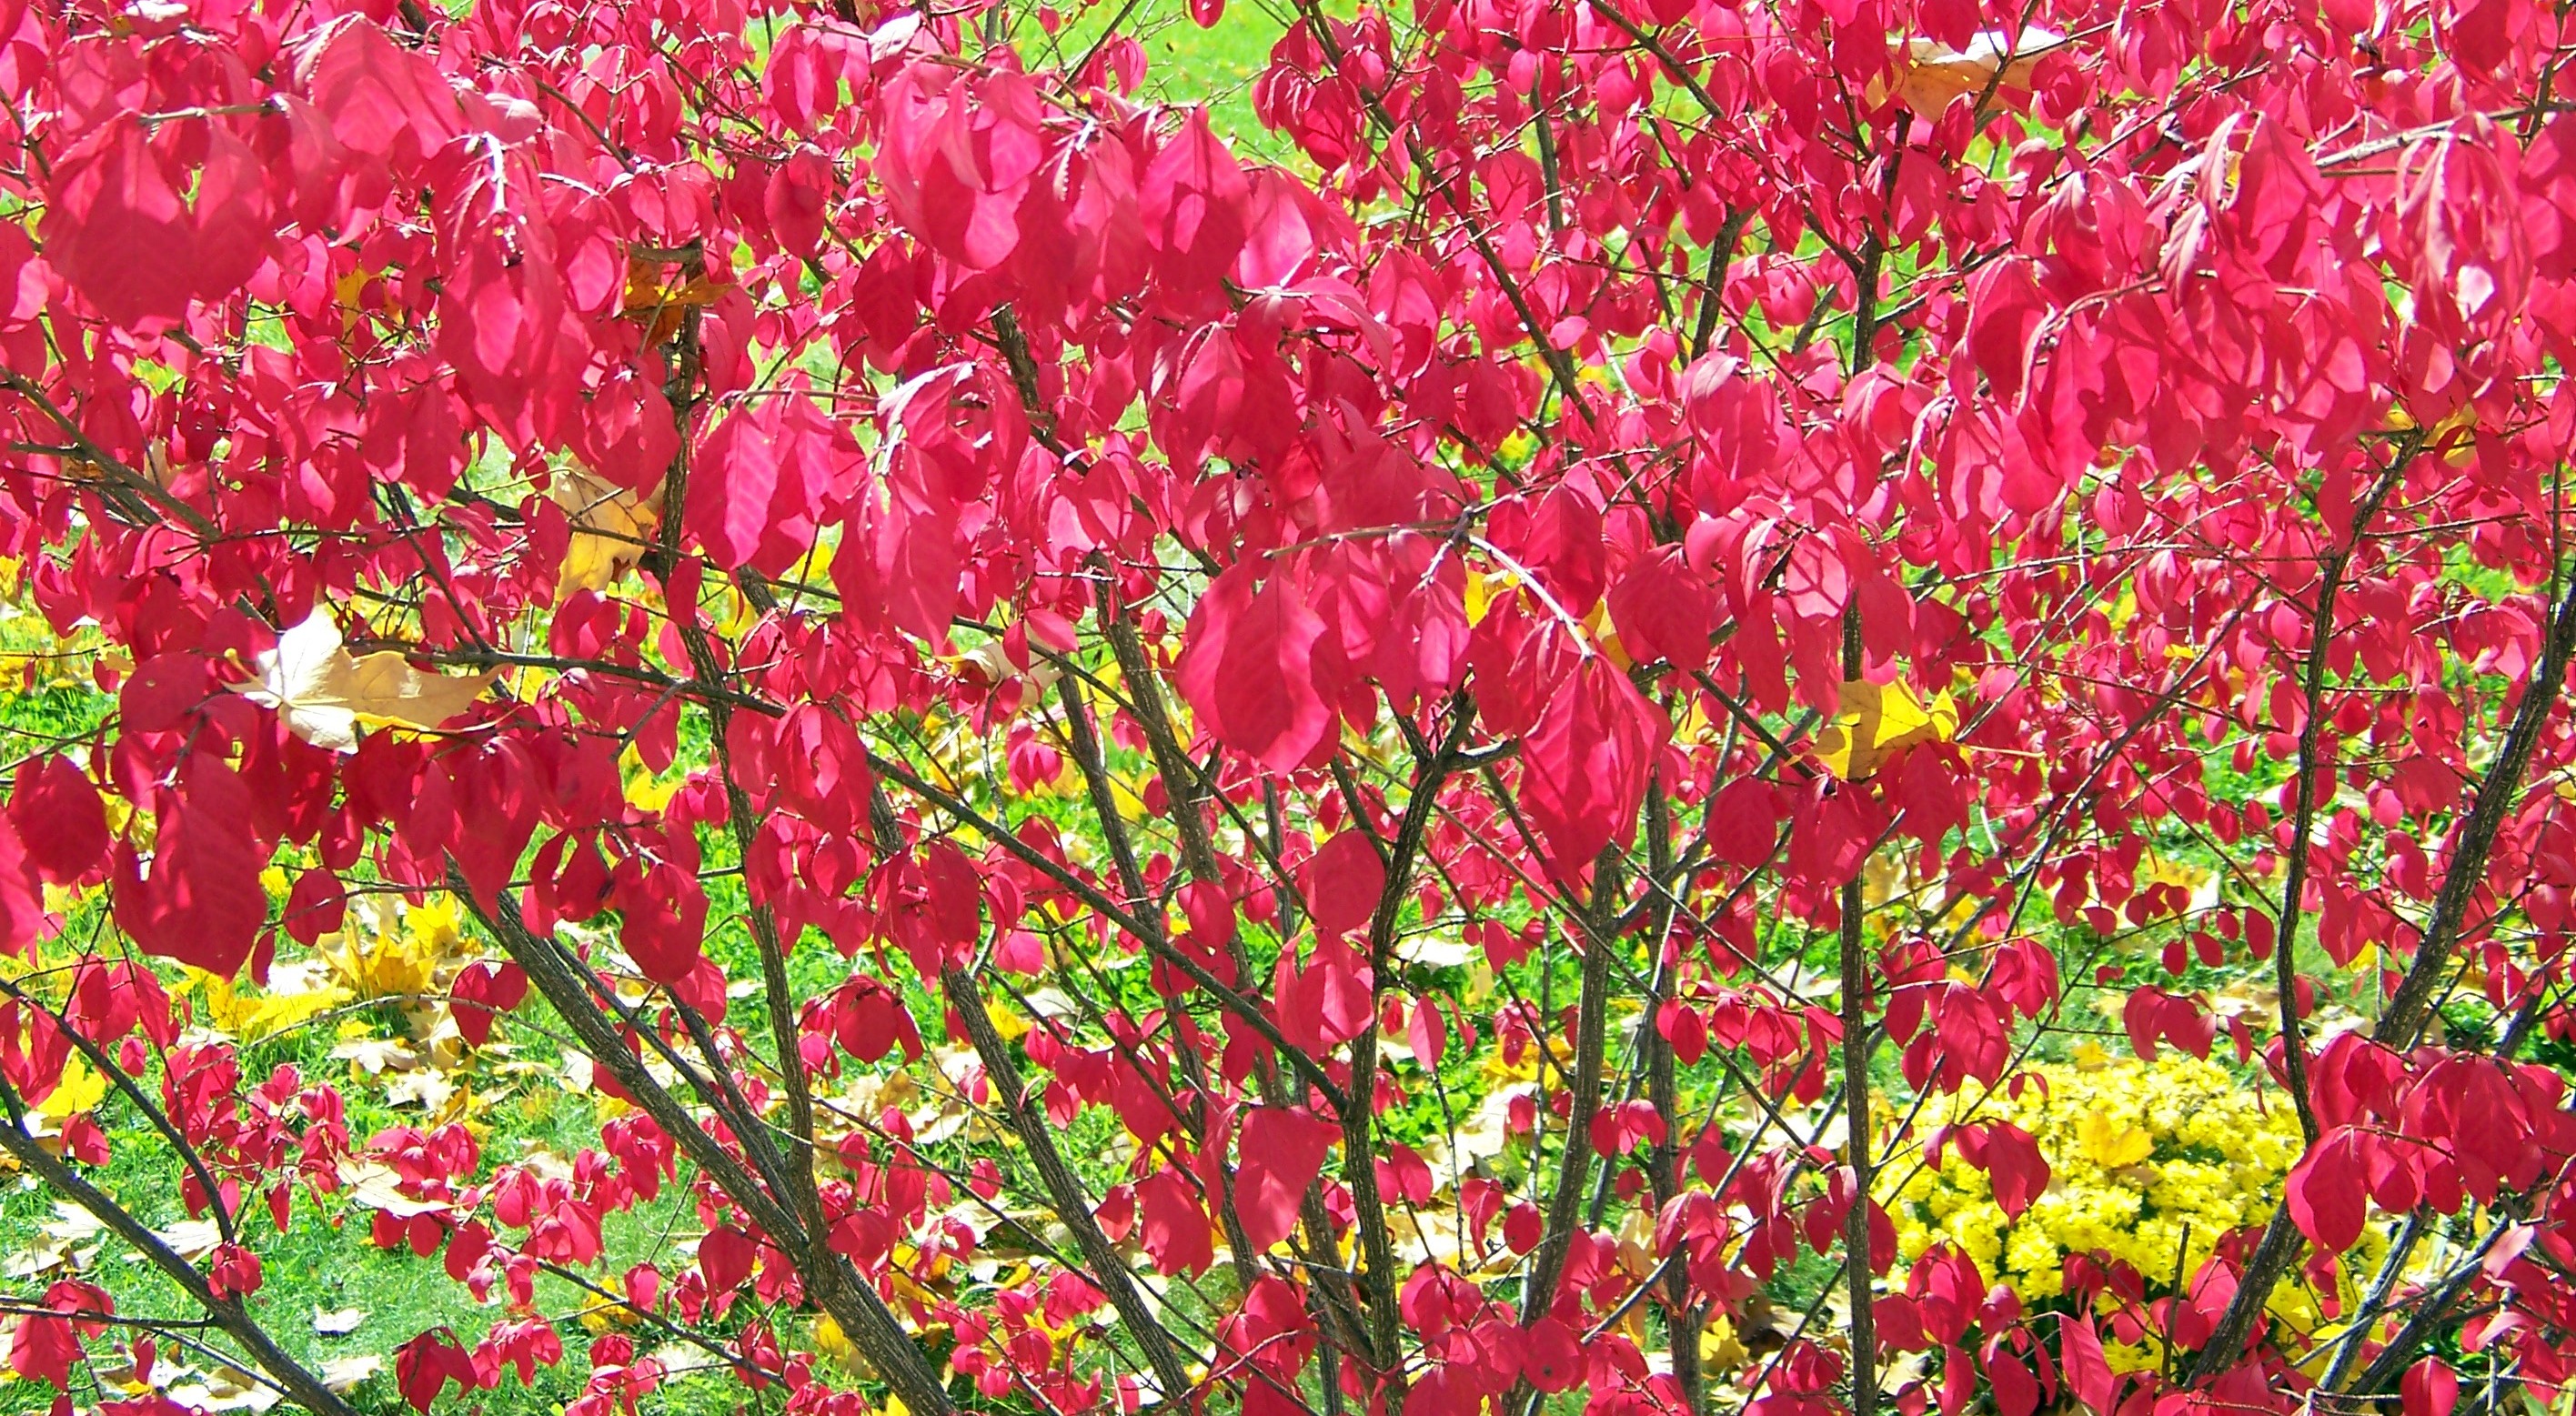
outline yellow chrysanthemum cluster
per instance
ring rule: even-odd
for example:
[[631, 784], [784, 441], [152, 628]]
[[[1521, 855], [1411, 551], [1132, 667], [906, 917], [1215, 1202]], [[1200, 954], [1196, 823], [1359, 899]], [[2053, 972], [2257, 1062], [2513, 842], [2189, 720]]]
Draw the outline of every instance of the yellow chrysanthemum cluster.
[[[1916, 1143], [1889, 1156], [1881, 1173], [1894, 1193], [1881, 1192], [1897, 1231], [1900, 1260], [1909, 1265], [1936, 1244], [1949, 1243], [1972, 1258], [1989, 1280], [2008, 1281], [2027, 1302], [2060, 1295], [2066, 1255], [2101, 1251], [2136, 1268], [2151, 1285], [2168, 1286], [2199, 1269], [2230, 1230], [2266, 1222], [2279, 1201], [2282, 1180], [2303, 1149], [2296, 1117], [2284, 1100], [2212, 1063], [2167, 1050], [2154, 1063], [2109, 1059], [2090, 1047], [2075, 1063], [2030, 1066], [2017, 1096], [2009, 1083], [1989, 1093], [1974, 1085], [1954, 1096], [1928, 1098], [1915, 1120]], [[1927, 1165], [1919, 1141], [1937, 1126], [2007, 1121], [2032, 1134], [2052, 1170], [2049, 1186], [2017, 1220], [2008, 1220], [1992, 1197], [1987, 1175], [1947, 1147], [1938, 1167]], [[2295, 1277], [2278, 1287], [2269, 1307], [2277, 1319], [2298, 1332], [2314, 1332], [2320, 1319], [2318, 1296]], [[2358, 1299], [2354, 1274], [2366, 1281], [2385, 1251], [2386, 1237], [2374, 1230], [2344, 1262], [2344, 1312]], [[2105, 1342], [2115, 1369], [2154, 1365], [2152, 1349]]]

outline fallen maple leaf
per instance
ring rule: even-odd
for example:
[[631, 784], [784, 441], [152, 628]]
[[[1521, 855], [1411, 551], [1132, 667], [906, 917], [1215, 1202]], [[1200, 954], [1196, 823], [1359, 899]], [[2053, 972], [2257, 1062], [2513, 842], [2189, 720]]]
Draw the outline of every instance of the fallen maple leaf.
[[284, 1396], [272, 1386], [258, 1381], [239, 1369], [226, 1364], [218, 1364], [208, 1368], [201, 1381], [169, 1388], [169, 1399], [183, 1408], [204, 1412], [265, 1412], [277, 1406]]
[[402, 909], [397, 917], [388, 918], [389, 907], [373, 907], [365, 900], [352, 908], [344, 928], [318, 940], [315, 951], [338, 979], [356, 998], [405, 997], [429, 993], [440, 967], [457, 956], [463, 939], [457, 908], [451, 901], [441, 899]]
[[335, 1393], [345, 1394], [384, 1370], [383, 1358], [377, 1354], [361, 1354], [332, 1359], [321, 1365], [320, 1374], [326, 1387]]
[[382, 651], [355, 658], [346, 652], [341, 632], [326, 610], [319, 609], [280, 636], [276, 648], [257, 655], [258, 682], [234, 685], [235, 691], [281, 713], [295, 737], [341, 753], [355, 752], [360, 723], [433, 730], [466, 711], [493, 677], [490, 672], [458, 677], [415, 670], [398, 651]]
[[274, 966], [265, 989], [244, 989], [227, 977], [191, 969], [179, 989], [197, 991], [203, 1003], [202, 1019], [214, 1030], [240, 1042], [254, 1042], [293, 1028], [350, 1000], [351, 994], [327, 980], [309, 961]]
[[180, 1257], [193, 1263], [209, 1256], [223, 1241], [223, 1233], [211, 1219], [183, 1219], [155, 1232], [155, 1237]]

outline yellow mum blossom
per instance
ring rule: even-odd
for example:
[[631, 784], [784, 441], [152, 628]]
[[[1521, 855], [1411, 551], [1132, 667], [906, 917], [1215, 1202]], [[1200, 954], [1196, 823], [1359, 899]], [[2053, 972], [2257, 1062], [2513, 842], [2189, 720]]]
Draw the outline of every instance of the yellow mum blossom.
[[[2125, 1060], [2032, 1066], [2017, 1096], [2010, 1087], [1928, 1099], [1915, 1122], [1918, 1137], [1944, 1125], [2007, 1121], [2032, 1134], [2052, 1169], [2050, 1185], [2017, 1220], [2008, 1219], [1993, 1200], [1987, 1176], [1949, 1148], [1938, 1167], [1926, 1165], [1920, 1148], [1890, 1155], [1882, 1172], [1902, 1263], [1910, 1265], [1935, 1244], [1950, 1243], [1973, 1259], [1990, 1280], [2008, 1281], [2027, 1302], [2059, 1296], [2066, 1256], [2099, 1251], [2136, 1269], [2152, 1287], [2170, 1288], [2202, 1266], [2229, 1231], [2266, 1222], [2277, 1204], [2283, 1178], [2303, 1151], [2298, 1122], [2287, 1104], [2214, 1063], [2167, 1051], [2154, 1063]], [[2269, 1306], [2275, 1317], [2294, 1331], [2313, 1332], [2321, 1321], [2316, 1296], [2295, 1278], [2279, 1286]], [[2374, 1271], [2386, 1248], [2386, 1235], [2372, 1230], [2344, 1261], [2345, 1287]], [[2116, 1370], [2152, 1366], [2159, 1358], [2151, 1349], [2106, 1342], [2106, 1354]], [[2341, 1297], [2347, 1311], [2360, 1295], [2350, 1290]]]

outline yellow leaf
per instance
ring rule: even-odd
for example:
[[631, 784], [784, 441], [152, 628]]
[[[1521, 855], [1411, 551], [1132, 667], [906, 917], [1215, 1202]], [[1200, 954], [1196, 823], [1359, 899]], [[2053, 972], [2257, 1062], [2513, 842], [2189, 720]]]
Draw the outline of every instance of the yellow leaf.
[[1841, 685], [1841, 712], [1817, 735], [1816, 754], [1835, 775], [1849, 781], [1867, 778], [1892, 754], [1919, 743], [1950, 740], [1958, 729], [1958, 710], [1946, 690], [1926, 706], [1902, 680], [1882, 686], [1855, 679]]
[[190, 969], [181, 989], [194, 987], [200, 995], [202, 1022], [239, 1041], [252, 1042], [283, 1032], [350, 1000], [348, 991], [323, 979], [310, 964], [284, 964], [271, 969], [269, 988], [244, 992], [230, 979]]
[[631, 259], [622, 312], [630, 315], [676, 307], [708, 306], [721, 296], [726, 287], [702, 275], [688, 278], [675, 286], [661, 280], [658, 265]]
[[1003, 1003], [995, 1003], [988, 1010], [996, 1032], [1005, 1043], [1013, 1042], [1028, 1032], [1031, 1026], [1030, 1021], [1015, 1009]]
[[1113, 801], [1121, 817], [1130, 821], [1140, 821], [1150, 815], [1145, 802], [1132, 783], [1125, 778], [1113, 777], [1111, 783]]
[[1598, 604], [1584, 622], [1586, 631], [1592, 642], [1616, 669], [1624, 673], [1634, 668], [1634, 661], [1624, 648], [1611, 621], [1606, 600]]
[[577, 590], [605, 591], [640, 555], [658, 527], [658, 516], [651, 502], [578, 468], [564, 468], [554, 472], [547, 495], [566, 512], [573, 531], [557, 580], [556, 599], [559, 604]]
[[379, 273], [362, 267], [354, 267], [334, 281], [334, 302], [341, 314], [344, 332], [354, 330], [366, 315], [363, 300], [365, 288], [379, 277]]
[[459, 954], [462, 937], [455, 905], [443, 897], [403, 911], [397, 927], [387, 928], [373, 910], [353, 909], [345, 928], [320, 940], [315, 950], [350, 994], [360, 998], [415, 996], [430, 992], [439, 967]]
[[359, 723], [432, 730], [466, 711], [491, 679], [491, 672], [456, 677], [414, 669], [400, 653], [389, 651], [351, 657], [327, 609], [317, 607], [305, 621], [281, 634], [276, 648], [258, 655], [259, 682], [234, 685], [234, 691], [281, 712], [292, 734], [312, 744], [346, 753], [356, 751]]
[[1713, 1317], [1700, 1334], [1699, 1347], [1704, 1370], [1720, 1373], [1731, 1372], [1749, 1360], [1750, 1354], [1738, 1339], [1733, 1323], [1722, 1317]]
[[68, 1057], [61, 1078], [55, 1090], [38, 1108], [39, 1113], [59, 1120], [91, 1110], [104, 1099], [108, 1087], [104, 1077], [90, 1069], [78, 1055]]

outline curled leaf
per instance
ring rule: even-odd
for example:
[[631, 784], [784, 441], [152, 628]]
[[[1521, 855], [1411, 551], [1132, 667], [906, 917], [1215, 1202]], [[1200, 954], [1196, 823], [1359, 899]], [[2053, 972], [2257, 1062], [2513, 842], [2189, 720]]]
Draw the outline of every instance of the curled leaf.
[[2059, 34], [2027, 26], [2016, 35], [1989, 30], [1974, 35], [1963, 48], [1955, 49], [1929, 38], [1910, 40], [1897, 81], [1897, 97], [1907, 108], [1927, 119], [1937, 116], [1957, 97], [1981, 95], [1991, 88], [2028, 89], [2037, 60], [2067, 42]]
[[355, 657], [346, 652], [340, 630], [325, 610], [320, 609], [281, 635], [276, 648], [257, 656], [258, 682], [234, 685], [236, 692], [281, 712], [295, 737], [342, 753], [355, 752], [360, 722], [434, 730], [467, 710], [493, 677], [490, 672], [458, 677], [415, 670], [399, 652], [386, 651]]

